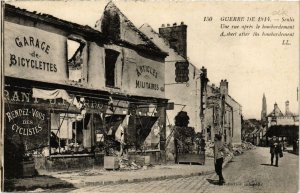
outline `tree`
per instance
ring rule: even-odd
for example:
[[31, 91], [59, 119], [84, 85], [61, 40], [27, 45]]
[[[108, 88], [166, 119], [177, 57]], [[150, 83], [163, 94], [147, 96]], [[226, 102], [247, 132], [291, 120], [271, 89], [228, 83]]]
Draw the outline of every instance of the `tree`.
[[175, 126], [183, 127], [187, 127], [189, 123], [189, 115], [188, 117], [187, 112], [183, 111], [181, 111], [176, 115], [175, 120]]

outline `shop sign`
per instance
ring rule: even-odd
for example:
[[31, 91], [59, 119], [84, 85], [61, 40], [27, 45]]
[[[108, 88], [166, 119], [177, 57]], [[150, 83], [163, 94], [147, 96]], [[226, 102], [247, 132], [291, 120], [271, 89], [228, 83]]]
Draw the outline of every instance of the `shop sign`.
[[[22, 91], [10, 90], [6, 88], [4, 91], [4, 97], [7, 102], [10, 103], [37, 104], [45, 104], [53, 106], [61, 106], [66, 108], [71, 104], [62, 99], [51, 99], [43, 100], [45, 99], [36, 98], [32, 97], [32, 93], [31, 93], [28, 91]], [[92, 100], [85, 98], [85, 106], [87, 109], [104, 110], [105, 108], [105, 104], [101, 103], [100, 101]]]
[[34, 108], [17, 108], [19, 109], [9, 110], [10, 111], [4, 113], [7, 119], [7, 121], [11, 126], [10, 128], [12, 131], [24, 136], [28, 136], [35, 135], [39, 133], [44, 129], [44, 130], [47, 128], [43, 128], [43, 124], [46, 120], [46, 114], [43, 112]]
[[139, 95], [151, 96], [158, 97], [164, 97], [164, 64], [158, 62], [152, 61], [146, 61], [144, 62], [138, 63], [134, 66], [135, 65], [131, 65], [130, 69], [131, 67], [132, 73], [131, 71], [132, 76], [130, 76], [131, 81], [130, 81], [132, 85], [130, 85], [131, 89], [131, 91], [135, 92]]
[[20, 25], [9, 22], [5, 22], [5, 32], [4, 39], [5, 37], [4, 63], [5, 65], [4, 72], [6, 76], [35, 80], [59, 83], [63, 83], [67, 80], [66, 61], [65, 37], [60, 35], [48, 32], [37, 28]]
[[46, 111], [30, 106], [32, 105], [27, 105], [5, 104], [5, 110], [4, 114], [5, 118], [5, 139], [14, 143], [20, 144], [20, 142], [24, 144], [27, 150], [41, 148], [47, 146], [48, 142], [48, 115]]
[[146, 89], [151, 90], [160, 90], [158, 82], [158, 76], [159, 72], [154, 68], [150, 66], [146, 65], [137, 65], [136, 68], [136, 73], [137, 77], [136, 84], [136, 88]]

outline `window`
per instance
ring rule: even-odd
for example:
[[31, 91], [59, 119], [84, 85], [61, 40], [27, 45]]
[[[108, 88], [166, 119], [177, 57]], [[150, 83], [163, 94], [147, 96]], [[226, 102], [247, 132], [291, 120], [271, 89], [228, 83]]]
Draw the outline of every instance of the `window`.
[[67, 39], [67, 54], [68, 64], [69, 80], [77, 82], [83, 82], [85, 78], [84, 74], [84, 70], [83, 50], [85, 46], [85, 45], [84, 41], [80, 40]]
[[106, 86], [109, 87], [115, 87], [116, 85], [115, 76], [115, 72], [116, 64], [118, 57], [120, 53], [114, 50], [108, 49], [106, 49], [105, 52], [105, 70]]
[[90, 119], [90, 115], [88, 113], [84, 118], [81, 114], [61, 113], [51, 113], [51, 131], [50, 140], [51, 154], [57, 154], [80, 153], [88, 153], [91, 149], [91, 138], [92, 132], [88, 125]]
[[211, 132], [211, 126], [208, 126], [207, 129], [207, 140], [211, 140], [212, 139]]

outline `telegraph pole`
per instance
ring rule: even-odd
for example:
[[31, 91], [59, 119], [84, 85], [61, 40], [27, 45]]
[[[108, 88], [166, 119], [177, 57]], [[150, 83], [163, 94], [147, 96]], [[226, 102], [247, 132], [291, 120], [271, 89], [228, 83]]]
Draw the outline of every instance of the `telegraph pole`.
[[[202, 71], [200, 75], [200, 79], [201, 83], [200, 86], [200, 115], [201, 127], [202, 133], [206, 133], [205, 134], [206, 135], [207, 132], [206, 132], [204, 127], [205, 115], [206, 103], [207, 95], [207, 91], [206, 87], [209, 80], [207, 77], [207, 69], [202, 66], [201, 71]], [[205, 139], [206, 137], [208, 136], [205, 136]]]

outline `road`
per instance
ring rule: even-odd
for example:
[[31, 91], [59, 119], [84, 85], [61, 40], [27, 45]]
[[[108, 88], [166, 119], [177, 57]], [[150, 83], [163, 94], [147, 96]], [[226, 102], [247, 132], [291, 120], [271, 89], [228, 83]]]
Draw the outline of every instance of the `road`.
[[148, 182], [132, 183], [117, 185], [95, 186], [82, 188], [70, 191], [74, 193], [88, 192], [90, 193], [94, 192], [133, 193], [151, 192], [160, 193], [210, 193], [214, 192], [223, 193], [241, 193], [245, 192], [266, 193], [294, 193], [298, 192], [298, 156], [288, 153], [284, 153], [284, 157], [279, 160], [279, 167], [270, 166], [270, 156], [268, 148], [259, 147], [253, 150], [250, 150], [239, 156], [236, 156], [226, 167], [223, 171], [224, 176], [226, 180], [226, 184], [222, 186], [217, 185], [217, 176], [214, 174], [175, 179]]

